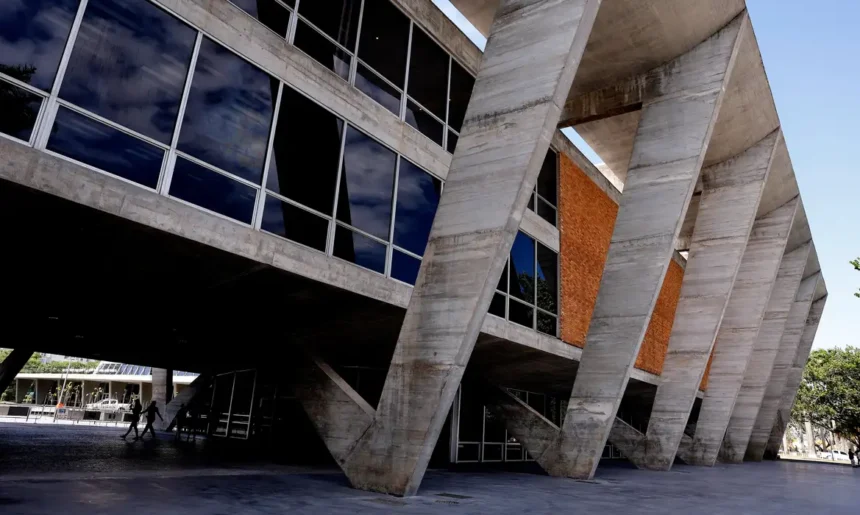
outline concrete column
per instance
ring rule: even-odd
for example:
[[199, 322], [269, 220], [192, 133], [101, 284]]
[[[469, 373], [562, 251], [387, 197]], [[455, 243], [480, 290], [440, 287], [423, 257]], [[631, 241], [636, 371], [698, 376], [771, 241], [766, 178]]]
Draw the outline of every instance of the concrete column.
[[703, 190], [668, 348], [645, 439], [645, 461], [636, 465], [655, 470], [670, 470], [700, 385], [752, 230], [764, 187], [781, 137], [780, 132], [776, 131], [745, 152], [723, 163], [703, 170]]
[[813, 459], [817, 458], [814, 435], [810, 421], [806, 421], [804, 425], [807, 457]]
[[158, 405], [164, 406], [172, 400], [173, 396], [173, 371], [170, 369], [152, 368], [152, 396], [151, 400], [157, 401]]
[[797, 391], [803, 376], [803, 372], [813, 344], [821, 316], [825, 306], [827, 297], [826, 295], [812, 303], [806, 322], [797, 352], [787, 374], [786, 383], [773, 428], [766, 448], [764, 458], [775, 459], [779, 451], [779, 442], [783, 437], [789, 422]]
[[644, 103], [634, 142], [629, 169], [592, 318], [560, 436], [537, 460], [552, 475], [586, 479], [593, 476], [612, 426], [674, 250], [674, 243], [677, 238], [698, 179], [711, 135], [744, 31], [749, 29], [748, 17], [743, 13], [712, 37], [653, 73], [662, 79], [649, 91]]
[[18, 374], [33, 354], [33, 350], [17, 348], [13, 350], [4, 360], [0, 365], [0, 393], [2, 393], [15, 379]]
[[159, 421], [161, 430], [172, 430], [176, 416], [182, 406], [189, 407], [196, 397], [203, 391], [207, 391], [211, 380], [210, 376], [200, 375], [188, 385], [183, 387], [174, 398], [162, 406], [161, 410], [163, 417], [163, 421]]
[[145, 406], [149, 403], [149, 401], [154, 399], [153, 394], [152, 382], [147, 382], [145, 383], [141, 383], [140, 396], [141, 403]]
[[756, 420], [745, 455], [745, 459], [751, 461], [761, 461], [768, 441], [775, 422], [778, 409], [787, 380], [788, 370], [795, 358], [816, 289], [821, 276], [820, 272], [802, 280], [788, 315], [779, 348]]
[[720, 452], [720, 457], [727, 462], [736, 463], [742, 462], [764, 395], [781, 341], [787, 318], [800, 284], [811, 248], [810, 242], [784, 255], [780, 268], [756, 342], [753, 348], [726, 432]]
[[716, 340], [708, 384], [701, 406], [694, 436], [687, 452], [678, 454], [688, 464], [710, 466], [715, 462], [727, 428], [749, 359], [752, 353], [776, 278], [800, 200], [796, 197], [774, 211], [760, 215], [754, 224]]
[[[354, 487], [400, 495], [416, 493], [469, 359], [549, 145], [600, 5], [600, 0], [503, 0], [497, 12], [467, 111], [464, 127], [449, 171], [419, 275], [411, 297], [378, 406], [370, 419], [352, 396], [334, 393], [349, 387], [328, 378], [331, 389], [322, 389], [302, 402], [325, 441]], [[326, 401], [353, 403], [348, 412], [359, 417], [351, 421], [324, 407]], [[346, 455], [334, 450], [353, 437], [358, 438]]]

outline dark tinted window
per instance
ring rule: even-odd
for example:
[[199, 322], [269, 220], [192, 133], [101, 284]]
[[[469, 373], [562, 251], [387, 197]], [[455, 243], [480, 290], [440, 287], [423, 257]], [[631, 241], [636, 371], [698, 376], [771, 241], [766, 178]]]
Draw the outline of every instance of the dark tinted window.
[[274, 197], [267, 196], [265, 203], [261, 228], [265, 231], [281, 236], [320, 251], [325, 252], [328, 228], [328, 221], [307, 211], [282, 201]]
[[501, 318], [505, 318], [505, 306], [506, 298], [504, 295], [496, 293], [494, 295], [489, 308], [489, 313]]
[[386, 250], [386, 246], [372, 239], [340, 226], [336, 228], [334, 248], [333, 254], [337, 257], [375, 271], [383, 274], [385, 269]]
[[260, 184], [273, 112], [273, 103], [278, 85], [269, 75], [205, 37], [202, 42], [181, 131], [178, 148], [210, 164], [255, 183]]
[[[285, 37], [289, 23], [290, 15], [289, 11], [279, 4], [274, 0], [229, 0], [233, 3], [280, 35]], [[287, 3], [292, 6], [292, 1]]]
[[423, 255], [429, 236], [441, 193], [441, 182], [405, 159], [401, 159], [399, 171], [396, 215], [395, 220], [394, 243], [399, 246], [417, 255]]
[[427, 112], [410, 100], [407, 105], [406, 120], [408, 123], [436, 143], [441, 146], [442, 144], [444, 127], [439, 121], [435, 119]]
[[132, 181], [154, 189], [157, 184], [163, 160], [164, 151], [140, 140], [89, 118], [61, 107], [58, 111], [47, 146], [47, 149]]
[[389, 235], [396, 158], [395, 154], [368, 136], [348, 126], [345, 146], [337, 215], [338, 219], [363, 231], [388, 241]]
[[91, 0], [87, 6], [63, 82], [60, 97], [81, 107], [166, 144], [171, 142], [196, 36], [194, 30], [149, 2], [132, 2], [120, 0]]
[[537, 306], [552, 313], [557, 313], [558, 282], [557, 273], [557, 254], [538, 242], [537, 247]]
[[340, 48], [303, 22], [301, 20], [297, 25], [294, 40], [294, 45], [306, 53], [312, 58], [337, 74], [345, 80], [348, 80], [351, 57]]
[[459, 137], [453, 132], [449, 130], [448, 134], [447, 145], [447, 151], [452, 154], [454, 153], [458, 142]]
[[511, 295], [533, 304], [534, 302], [535, 244], [533, 239], [520, 232], [516, 237], [511, 251], [510, 268], [510, 283]]
[[0, 3], [0, 72], [6, 74], [40, 89], [50, 92], [79, 3], [78, 0], [5, 0]]
[[557, 336], [557, 328], [556, 317], [537, 311], [537, 330], [543, 333], [553, 336]]
[[297, 202], [331, 216], [333, 208], [339, 162], [343, 121], [291, 88], [284, 86], [273, 150], [267, 180], [268, 188]]
[[544, 160], [537, 182], [537, 193], [546, 200], [553, 205], [557, 205], [557, 155], [554, 151], [549, 150]]
[[250, 224], [252, 219], [256, 192], [255, 190], [223, 175], [181, 158], [177, 158], [170, 189], [170, 195], [245, 223]]
[[511, 299], [509, 302], [509, 321], [531, 328], [534, 328], [534, 322], [533, 318], [534, 310], [533, 308], [515, 300]]
[[419, 260], [395, 250], [392, 255], [391, 276], [396, 279], [409, 284], [414, 285], [417, 279], [418, 274], [421, 262]]
[[556, 209], [548, 203], [542, 199], [538, 199], [537, 204], [537, 214], [542, 218], [551, 224], [555, 226], [556, 224]]
[[0, 132], [25, 141], [29, 140], [37, 118], [42, 101], [40, 97], [0, 79], [0, 114]]
[[355, 87], [399, 117], [401, 101], [401, 93], [383, 80], [370, 70], [359, 63], [356, 74]]
[[448, 124], [455, 130], [460, 132], [463, 125], [468, 104], [474, 85], [474, 78], [459, 65], [455, 62], [452, 62], [451, 73], [451, 85], [448, 120]]
[[507, 261], [499, 280], [497, 287], [498, 290], [507, 293], [508, 291], [508, 268], [509, 264]]
[[361, 0], [308, 0], [300, 3], [299, 13], [330, 37], [350, 50], [354, 50], [360, 12]]
[[388, 80], [401, 88], [404, 84], [409, 31], [409, 19], [387, 0], [365, 0], [362, 21], [361, 35], [359, 44], [358, 57]]
[[408, 94], [414, 99], [441, 119], [445, 121], [446, 111], [446, 102], [448, 91], [448, 78], [449, 56], [422, 31], [417, 28], [413, 30], [409, 76]]

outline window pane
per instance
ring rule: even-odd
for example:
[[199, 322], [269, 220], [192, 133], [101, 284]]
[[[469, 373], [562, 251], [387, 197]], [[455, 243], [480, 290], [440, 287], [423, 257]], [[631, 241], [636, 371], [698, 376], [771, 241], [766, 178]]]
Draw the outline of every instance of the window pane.
[[507, 293], [508, 291], [508, 270], [509, 262], [506, 262], [504, 269], [498, 283], [497, 290]]
[[349, 71], [351, 58], [348, 54], [303, 22], [299, 21], [296, 28], [296, 32], [294, 38], [294, 45], [315, 60], [334, 72], [345, 80], [349, 80]]
[[536, 194], [532, 193], [528, 203], [527, 208], [533, 211], [535, 210], [535, 206]]
[[400, 165], [398, 183], [397, 206], [395, 220], [394, 243], [399, 246], [418, 255], [423, 255], [428, 241], [430, 232], [441, 194], [441, 181], [433, 177], [405, 159], [400, 159]]
[[358, 265], [383, 274], [385, 269], [386, 250], [386, 246], [370, 238], [340, 226], [337, 226], [336, 230], [333, 254], [337, 257]]
[[354, 50], [360, 12], [361, 0], [312, 0], [299, 3], [299, 13], [314, 25], [336, 41], [350, 50]]
[[408, 123], [440, 146], [442, 145], [443, 134], [444, 128], [442, 124], [422, 108], [410, 100], [407, 105], [406, 120]]
[[318, 216], [268, 195], [266, 198], [261, 226], [262, 230], [278, 235], [323, 252], [326, 248], [328, 221]]
[[547, 334], [551, 336], [557, 336], [557, 330], [556, 317], [538, 311], [537, 316], [537, 330], [543, 333]]
[[393, 189], [396, 155], [376, 141], [352, 127], [348, 127], [344, 150], [343, 171], [341, 178], [337, 215], [338, 219], [363, 231], [388, 241], [391, 217]]
[[496, 461], [502, 461], [502, 454], [504, 445], [502, 443], [496, 444], [489, 444], [485, 443], [483, 446], [483, 461], [489, 462]]
[[537, 306], [552, 313], [557, 313], [558, 282], [557, 275], [557, 264], [558, 258], [556, 253], [538, 242], [537, 249]]
[[556, 209], [548, 203], [542, 199], [537, 200], [538, 205], [538, 209], [537, 214], [546, 221], [554, 226], [556, 225]]
[[451, 85], [448, 120], [448, 125], [460, 133], [464, 122], [467, 106], [474, 86], [475, 80], [472, 76], [455, 61], [452, 62], [451, 77]]
[[399, 116], [401, 99], [401, 93], [364, 66], [359, 64], [357, 70], [355, 84], [356, 88], [364, 93], [393, 113]]
[[535, 241], [520, 231], [516, 237], [511, 251], [510, 270], [510, 294], [531, 304], [535, 302], [534, 278], [535, 268]]
[[419, 260], [395, 250], [393, 253], [391, 269], [391, 276], [396, 279], [409, 284], [414, 285], [417, 279], [418, 274], [421, 262]]
[[245, 223], [250, 224], [252, 219], [256, 194], [256, 190], [218, 173], [181, 158], [177, 158], [170, 189], [170, 195]]
[[[485, 409], [484, 442], [494, 443], [492, 442], [504, 443], [506, 438], [505, 422], [489, 409]], [[501, 454], [501, 447], [500, 445], [498, 454], [500, 460]], [[485, 460], [487, 457], [487, 446], [485, 446]]]
[[458, 135], [451, 131], [449, 131], [448, 134], [447, 147], [447, 151], [452, 154], [454, 153], [459, 139]]
[[534, 323], [533, 316], [534, 308], [528, 306], [511, 298], [509, 302], [509, 319], [510, 321], [529, 328], [534, 328]]
[[[460, 441], [465, 442], [480, 442], [482, 439], [483, 427], [483, 405], [474, 388], [461, 386], [461, 391], [458, 436]], [[462, 447], [460, 457], [462, 460]]]
[[85, 109], [166, 144], [171, 142], [196, 36], [195, 31], [177, 19], [148, 2], [130, 2], [119, 0], [91, 0], [87, 6], [63, 82], [60, 97]]
[[432, 39], [419, 29], [415, 28], [412, 35], [412, 41], [409, 77], [408, 94], [440, 119], [445, 120], [446, 112], [446, 102], [448, 91], [448, 80], [449, 56]]
[[0, 2], [0, 72], [8, 75], [45, 91], [51, 90], [67, 39], [79, 4], [79, 0], [20, 0]]
[[268, 141], [278, 83], [264, 72], [207, 38], [203, 38], [182, 125], [178, 148], [210, 164], [257, 184], [261, 182], [262, 173]]
[[306, 206], [328, 215], [332, 215], [340, 156], [343, 121], [291, 88], [284, 85], [277, 127], [267, 181], [267, 188]]
[[478, 461], [479, 459], [480, 447], [482, 446], [478, 443], [473, 443], [469, 444], [458, 444], [457, 459], [458, 462], [465, 462]]
[[521, 445], [517, 444], [507, 444], [506, 447], [506, 461], [521, 461], [523, 458], [523, 450]]
[[557, 155], [554, 151], [549, 150], [544, 160], [537, 182], [537, 193], [554, 206], [557, 205]]
[[154, 189], [157, 184], [162, 165], [164, 151], [145, 142], [94, 120], [61, 107], [58, 111], [47, 147], [47, 149], [137, 183]]
[[488, 312], [493, 315], [497, 316], [501, 318], [505, 318], [505, 304], [506, 298], [503, 294], [496, 293], [493, 297]]
[[[280, 35], [286, 37], [287, 30], [289, 23], [290, 15], [289, 11], [273, 0], [230, 0], [230, 1]], [[286, 2], [290, 4], [293, 2]]]
[[25, 141], [29, 141], [38, 115], [42, 100], [39, 96], [4, 81], [0, 80], [0, 113], [4, 113], [0, 117], [0, 132]]
[[377, 72], [402, 89], [404, 84], [409, 33], [409, 19], [387, 0], [365, 0], [358, 54], [361, 59]]

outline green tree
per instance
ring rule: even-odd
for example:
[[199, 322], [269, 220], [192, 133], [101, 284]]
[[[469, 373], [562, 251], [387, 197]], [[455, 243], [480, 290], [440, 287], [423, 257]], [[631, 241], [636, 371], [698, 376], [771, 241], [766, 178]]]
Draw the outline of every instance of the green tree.
[[823, 349], [814, 351], [809, 358], [792, 412], [792, 418], [799, 427], [807, 420], [820, 429], [830, 430], [853, 443], [855, 447], [860, 447], [860, 349], [851, 347], [843, 349]]
[[[856, 271], [860, 271], [860, 257], [858, 257], [858, 258], [850, 262], [851, 265], [853, 265]], [[860, 291], [859, 291], [853, 295], [856, 295], [854, 296], [860, 298]]]

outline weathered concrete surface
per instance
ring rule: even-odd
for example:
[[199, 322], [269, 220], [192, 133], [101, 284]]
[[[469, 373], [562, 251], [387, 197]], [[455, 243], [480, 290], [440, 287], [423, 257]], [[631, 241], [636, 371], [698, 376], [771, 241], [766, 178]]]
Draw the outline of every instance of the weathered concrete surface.
[[644, 106], [634, 147], [629, 176], [624, 191], [584, 350], [561, 433], [551, 447], [536, 460], [552, 475], [586, 478], [592, 477], [611, 429], [674, 249], [674, 244], [699, 175], [707, 146], [736, 54], [739, 35], [748, 23], [745, 13], [688, 53], [665, 65], [666, 79]]
[[668, 348], [645, 439], [645, 461], [636, 465], [657, 470], [670, 470], [696, 397], [750, 236], [761, 197], [781, 136], [777, 130], [744, 153], [718, 165], [706, 168], [702, 172], [704, 186]]
[[[814, 301], [811, 306], [796, 354], [787, 374], [785, 387], [774, 424], [765, 451], [764, 457], [768, 459], [776, 459], [786, 428], [788, 424], [798, 388], [802, 379], [803, 372], [811, 350], [822, 314], [826, 303], [827, 297], [825, 288], [824, 296]], [[819, 287], [824, 283], [823, 279], [819, 283]]]
[[[466, 119], [432, 229], [430, 238], [374, 418], [352, 447], [336, 457], [354, 487], [408, 496], [416, 492], [472, 351], [547, 150], [599, 6], [596, 0], [556, 0], [538, 3], [511, 0], [502, 4], [466, 114]], [[330, 412], [324, 412], [321, 420], [332, 420]], [[312, 420], [319, 412], [309, 409]]]
[[779, 349], [787, 318], [800, 284], [811, 247], [810, 242], [784, 255], [755, 344], [753, 348], [725, 435], [720, 452], [720, 458], [728, 462], [735, 463], [742, 462], [758, 412], [760, 408], [777, 353]]
[[152, 368], [152, 400], [156, 401], [159, 406], [163, 407], [173, 399], [174, 390], [173, 379], [173, 371], [168, 369], [156, 368]]
[[558, 253], [560, 248], [560, 237], [558, 229], [531, 210], [527, 209], [523, 214], [522, 220], [519, 229], [533, 237], [540, 243]]
[[820, 271], [812, 276], [803, 279], [787, 317], [780, 345], [758, 414], [755, 423], [745, 455], [745, 460], [754, 461], [761, 461], [774, 424], [786, 384], [788, 371], [794, 361], [818, 283], [821, 277]]
[[0, 393], [4, 392], [15, 379], [17, 375], [33, 354], [33, 350], [21, 348], [15, 348], [0, 364]]
[[506, 428], [517, 440], [521, 441], [531, 456], [541, 456], [552, 443], [558, 434], [559, 428], [527, 404], [503, 388], [490, 385], [482, 385], [483, 395], [487, 408], [499, 416], [506, 422]]
[[199, 393], [207, 390], [211, 377], [201, 374], [196, 377], [190, 384], [180, 390], [177, 395], [161, 408], [163, 417], [163, 421], [159, 421], [161, 430], [171, 430], [174, 426], [175, 419], [177, 414], [183, 405], [187, 408], [196, 409], [191, 405]]

